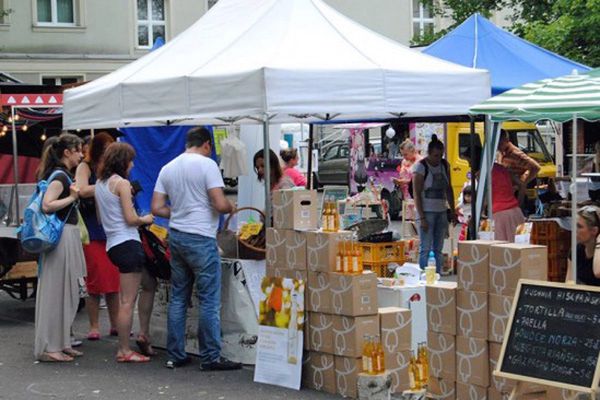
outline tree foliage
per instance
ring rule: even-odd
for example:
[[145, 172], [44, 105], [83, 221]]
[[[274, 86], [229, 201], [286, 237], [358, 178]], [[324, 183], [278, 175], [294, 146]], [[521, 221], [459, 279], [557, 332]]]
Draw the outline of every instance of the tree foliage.
[[428, 45], [457, 26], [474, 13], [478, 12], [487, 18], [494, 13], [507, 7], [514, 11], [508, 20], [514, 33], [542, 47], [579, 62], [592, 66], [600, 66], [600, 18], [600, 0], [420, 0], [423, 4], [431, 9], [435, 16], [452, 19], [452, 25], [447, 29], [420, 36], [415, 36], [411, 43], [415, 45]]

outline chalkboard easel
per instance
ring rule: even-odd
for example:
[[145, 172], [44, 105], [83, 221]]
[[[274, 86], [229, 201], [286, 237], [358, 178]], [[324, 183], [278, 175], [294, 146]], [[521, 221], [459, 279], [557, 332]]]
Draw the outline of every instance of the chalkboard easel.
[[514, 380], [518, 382], [508, 400], [516, 400], [522, 393], [524, 382], [565, 389], [573, 393], [574, 400], [580, 392], [590, 394], [592, 399], [597, 399], [600, 379], [600, 287], [527, 280], [520, 280], [505, 333], [500, 355], [494, 375], [503, 378]]

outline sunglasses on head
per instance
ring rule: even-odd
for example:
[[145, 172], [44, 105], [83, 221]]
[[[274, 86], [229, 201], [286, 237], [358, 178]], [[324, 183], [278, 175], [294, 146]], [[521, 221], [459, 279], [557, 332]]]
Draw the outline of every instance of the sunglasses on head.
[[582, 215], [592, 219], [595, 226], [600, 227], [600, 218], [599, 214], [600, 210], [598, 207], [594, 206], [586, 206], [582, 208], [581, 208], [580, 212]]

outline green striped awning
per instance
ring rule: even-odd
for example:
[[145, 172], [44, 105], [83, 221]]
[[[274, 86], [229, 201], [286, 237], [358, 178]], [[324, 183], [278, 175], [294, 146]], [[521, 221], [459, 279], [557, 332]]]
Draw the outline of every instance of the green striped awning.
[[470, 109], [471, 113], [477, 115], [483, 114], [491, 116], [493, 120], [516, 120], [532, 122], [545, 119], [553, 120], [559, 122], [565, 122], [575, 117], [591, 121], [600, 120], [600, 68], [584, 73], [577, 73], [552, 79], [546, 79], [521, 86], [489, 99], [481, 104], [474, 106]]

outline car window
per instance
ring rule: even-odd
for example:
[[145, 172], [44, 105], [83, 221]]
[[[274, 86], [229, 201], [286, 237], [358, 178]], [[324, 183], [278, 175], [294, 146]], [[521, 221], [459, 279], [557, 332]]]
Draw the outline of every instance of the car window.
[[[462, 133], [460, 134], [459, 135], [459, 152], [458, 156], [462, 159], [461, 155], [466, 153], [470, 148], [471, 142], [471, 137], [470, 133]], [[481, 139], [479, 135], [475, 135], [475, 145], [481, 148]]]
[[348, 158], [349, 156], [349, 148], [346, 146], [344, 146], [340, 148], [339, 155], [340, 158]]
[[326, 160], [331, 160], [337, 158], [340, 146], [339, 145], [335, 145], [330, 147], [326, 150], [324, 157], [323, 155], [323, 160], [328, 161]]

